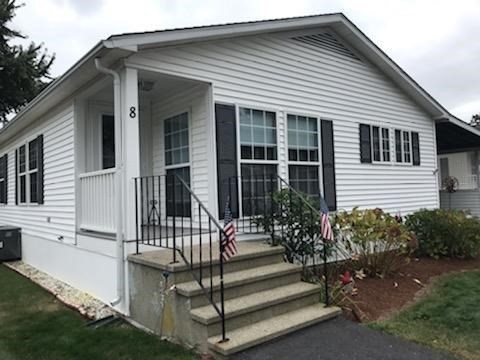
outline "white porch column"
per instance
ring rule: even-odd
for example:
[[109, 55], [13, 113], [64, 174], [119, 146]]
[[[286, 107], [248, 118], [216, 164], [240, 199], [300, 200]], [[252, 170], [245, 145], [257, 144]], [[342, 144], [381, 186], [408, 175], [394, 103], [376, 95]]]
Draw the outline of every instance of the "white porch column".
[[125, 240], [134, 240], [136, 235], [135, 222], [135, 197], [134, 178], [140, 176], [140, 145], [139, 122], [138, 91], [138, 77], [137, 70], [126, 67], [121, 71], [122, 115], [123, 124], [122, 128], [123, 148], [123, 169], [124, 199], [123, 210], [124, 208], [124, 219], [123, 224]]

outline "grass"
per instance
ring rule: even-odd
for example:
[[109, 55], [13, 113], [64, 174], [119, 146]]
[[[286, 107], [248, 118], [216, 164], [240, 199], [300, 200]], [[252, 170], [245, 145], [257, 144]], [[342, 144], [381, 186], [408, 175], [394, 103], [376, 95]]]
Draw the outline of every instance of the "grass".
[[375, 328], [380, 329], [394, 335], [452, 353], [461, 359], [480, 359], [480, 271], [474, 271], [450, 275], [440, 279], [434, 284], [432, 291], [427, 297], [402, 312], [390, 320], [370, 324]]
[[162, 340], [157, 337], [142, 332], [125, 323], [116, 323], [95, 329], [86, 326], [87, 321], [77, 313], [65, 307], [52, 296], [34, 283], [0, 264], [0, 360], [16, 360], [97, 359], [113, 359], [117, 360], [140, 359], [144, 360], [157, 359], [196, 359], [194, 354], [178, 346]]

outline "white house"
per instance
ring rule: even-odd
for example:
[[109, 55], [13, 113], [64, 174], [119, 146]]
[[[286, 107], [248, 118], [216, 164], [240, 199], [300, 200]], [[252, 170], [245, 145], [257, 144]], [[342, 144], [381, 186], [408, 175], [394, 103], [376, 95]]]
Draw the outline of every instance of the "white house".
[[[459, 127], [458, 121], [451, 115], [341, 13], [316, 16], [116, 35], [101, 41], [24, 108], [0, 133], [0, 222], [22, 228], [24, 261], [115, 306], [121, 313], [130, 314], [129, 293], [135, 284], [129, 283], [127, 255], [136, 252], [135, 240], [142, 238], [141, 248], [143, 252], [160, 244], [159, 237], [169, 238], [178, 249], [187, 235], [195, 238], [222, 217], [226, 198], [231, 200], [235, 217], [245, 218], [266, 206], [265, 194], [256, 188], [284, 181], [297, 189], [313, 194], [322, 193], [331, 210], [380, 207], [390, 212], [406, 214], [421, 208], [439, 208], [439, 188], [437, 172], [436, 121]], [[265, 181], [259, 183], [244, 179], [252, 176]]]

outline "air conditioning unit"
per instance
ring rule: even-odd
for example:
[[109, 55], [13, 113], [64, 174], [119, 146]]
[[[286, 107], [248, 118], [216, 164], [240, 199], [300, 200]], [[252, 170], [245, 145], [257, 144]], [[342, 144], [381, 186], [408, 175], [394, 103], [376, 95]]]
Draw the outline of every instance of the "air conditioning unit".
[[10, 226], [0, 226], [0, 262], [2, 261], [21, 260], [21, 228]]

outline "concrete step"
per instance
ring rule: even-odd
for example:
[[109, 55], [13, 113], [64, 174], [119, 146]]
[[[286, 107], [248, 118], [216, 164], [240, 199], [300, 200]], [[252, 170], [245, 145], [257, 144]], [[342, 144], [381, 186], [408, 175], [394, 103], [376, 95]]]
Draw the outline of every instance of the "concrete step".
[[[260, 344], [281, 336], [312, 325], [334, 317], [340, 314], [341, 310], [336, 307], [326, 307], [320, 303], [306, 307], [251, 324], [231, 331], [227, 330], [227, 337], [230, 340], [220, 344], [221, 336], [219, 335], [208, 338], [208, 346], [210, 350], [224, 356], [228, 356], [246, 349]], [[296, 356], [292, 353], [292, 357]]]
[[[301, 280], [301, 267], [288, 263], [281, 262], [276, 264], [268, 265], [226, 274], [224, 276], [224, 299], [227, 300], [269, 289], [294, 283]], [[177, 284], [177, 295], [189, 297], [191, 309], [209, 304], [209, 300], [205, 295], [196, 281], [185, 283]], [[217, 302], [220, 301], [220, 291], [219, 276], [213, 277], [213, 301]], [[209, 280], [205, 280], [204, 286], [209, 294], [210, 286]]]
[[[229, 331], [246, 325], [263, 320], [310, 305], [314, 304], [319, 302], [321, 286], [303, 282], [297, 282], [287, 285], [278, 287], [231, 299], [225, 302], [225, 317]], [[192, 319], [205, 327], [209, 337], [221, 333], [221, 319], [211, 304], [191, 310]], [[220, 307], [220, 303], [216, 304]]]
[[[238, 253], [228, 261], [224, 263], [224, 273], [234, 272], [254, 267], [283, 262], [284, 247], [278, 246], [272, 246], [266, 243], [266, 238], [263, 236], [256, 235], [252, 238], [256, 241], [239, 241], [237, 245]], [[137, 255], [133, 254], [128, 256], [129, 261], [142, 265], [154, 268], [174, 274], [176, 283], [187, 282], [193, 280], [189, 266], [182, 258], [177, 251], [176, 262], [173, 262], [173, 254], [172, 250], [163, 250], [150, 251]], [[196, 245], [191, 248], [185, 247], [183, 253], [188, 263], [192, 262], [194, 272], [199, 275], [200, 264], [202, 264], [202, 274], [205, 278], [209, 276], [211, 267], [213, 275], [219, 274], [219, 256], [217, 247], [218, 243], [213, 243], [212, 260], [210, 264], [210, 248], [206, 245], [200, 246]]]

